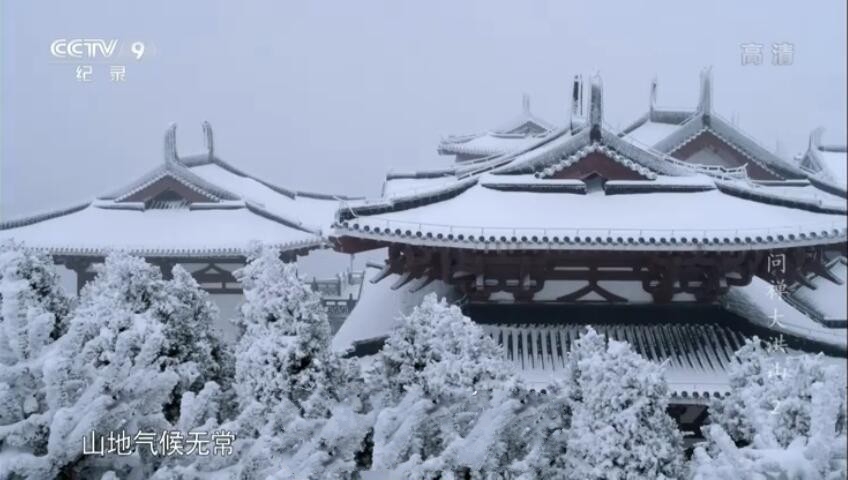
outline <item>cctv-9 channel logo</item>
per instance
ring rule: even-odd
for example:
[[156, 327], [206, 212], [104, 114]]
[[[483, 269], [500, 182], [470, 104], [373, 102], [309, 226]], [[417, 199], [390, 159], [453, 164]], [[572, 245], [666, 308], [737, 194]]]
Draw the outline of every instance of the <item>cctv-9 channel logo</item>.
[[[61, 38], [53, 41], [50, 46], [50, 52], [53, 57], [59, 59], [81, 59], [92, 60], [100, 58], [105, 59], [110, 59], [119, 51], [118, 47], [121, 42], [117, 39], [89, 38], [81, 38], [69, 39]], [[145, 53], [146, 47], [143, 41], [135, 41], [129, 44], [129, 52], [134, 56], [136, 60], [141, 60]]]

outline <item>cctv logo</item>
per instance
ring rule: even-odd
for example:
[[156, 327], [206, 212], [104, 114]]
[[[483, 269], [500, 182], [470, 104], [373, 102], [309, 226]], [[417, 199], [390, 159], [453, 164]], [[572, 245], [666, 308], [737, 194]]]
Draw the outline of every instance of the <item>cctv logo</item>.
[[114, 39], [107, 40], [101, 39], [57, 39], [51, 43], [50, 50], [53, 57], [58, 58], [84, 58], [93, 59], [99, 56], [103, 58], [110, 58], [113, 54], [117, 46], [118, 40]]

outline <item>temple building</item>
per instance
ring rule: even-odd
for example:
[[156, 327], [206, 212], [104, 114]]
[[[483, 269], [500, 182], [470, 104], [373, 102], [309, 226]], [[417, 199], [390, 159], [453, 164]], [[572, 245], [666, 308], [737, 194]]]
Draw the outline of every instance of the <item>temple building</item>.
[[[523, 97], [522, 114], [511, 121], [493, 130], [481, 133], [468, 135], [453, 135], [441, 141], [437, 150], [440, 155], [455, 155], [453, 165], [445, 168], [406, 172], [391, 171], [386, 176], [381, 193], [381, 197], [389, 197], [400, 194], [411, 194], [451, 182], [458, 177], [472, 175], [489, 169], [492, 161], [532, 146], [560, 129], [532, 114], [530, 110], [530, 98], [526, 93]], [[582, 76], [576, 75], [572, 94], [571, 117], [567, 131], [572, 132], [580, 128], [584, 122]]]
[[384, 299], [382, 305], [402, 305], [430, 290], [454, 300], [499, 343], [527, 382], [541, 386], [562, 372], [569, 348], [587, 325], [630, 344], [647, 359], [666, 363], [674, 414], [683, 429], [694, 433], [706, 417], [707, 399], [728, 393], [727, 367], [747, 337], [784, 341], [794, 351], [823, 352], [844, 366], [846, 351], [845, 293], [846, 207], [844, 199], [811, 185], [801, 167], [777, 157], [712, 113], [709, 72], [702, 76], [701, 102], [693, 112], [652, 110], [624, 132], [611, 131], [604, 122], [601, 78], [593, 78], [586, 115], [512, 152], [475, 161], [475, 167], [418, 173], [419, 185], [410, 176], [404, 189], [389, 186], [398, 179], [388, 178], [382, 199], [344, 202], [331, 235], [338, 251], [350, 253], [386, 248], [389, 256], [333, 342], [334, 349], [366, 355], [379, 349], [398, 311], [359, 311], [373, 294]]
[[[202, 127], [207, 150], [201, 154], [180, 156], [176, 148], [176, 125], [170, 125], [165, 136], [163, 162], [148, 173], [120, 188], [84, 203], [63, 209], [0, 224], [0, 240], [13, 239], [29, 247], [49, 253], [56, 262], [75, 272], [77, 290], [94, 276], [92, 265], [101, 262], [110, 250], [123, 250], [140, 256], [161, 268], [164, 277], [169, 278], [173, 264], [180, 264], [189, 270], [202, 287], [211, 293], [223, 311], [232, 311], [241, 299], [241, 287], [231, 273], [245, 262], [245, 251], [253, 241], [279, 248], [285, 260], [292, 260], [314, 249], [326, 247], [325, 233], [329, 230], [340, 200], [347, 197], [289, 190], [250, 175], [222, 160], [215, 154], [212, 128], [205, 121]], [[344, 294], [345, 306], [353, 298]]]
[[459, 164], [511, 152], [533, 143], [549, 134], [554, 128], [551, 124], [532, 114], [530, 108], [530, 97], [525, 94], [522, 99], [522, 113], [517, 117], [495, 129], [477, 134], [449, 136], [438, 145], [438, 153], [442, 155], [455, 155], [455, 162]]
[[637, 145], [669, 155], [684, 162], [707, 166], [715, 166], [735, 170], [745, 165], [748, 176], [753, 180], [769, 181], [803, 179], [807, 177], [799, 167], [790, 163], [763, 147], [756, 141], [716, 113], [712, 106], [712, 77], [710, 68], [701, 72], [701, 86], [698, 104], [694, 110], [673, 110], [660, 108], [656, 105], [657, 91], [657, 81], [652, 82], [648, 112], [623, 130], [622, 134]]

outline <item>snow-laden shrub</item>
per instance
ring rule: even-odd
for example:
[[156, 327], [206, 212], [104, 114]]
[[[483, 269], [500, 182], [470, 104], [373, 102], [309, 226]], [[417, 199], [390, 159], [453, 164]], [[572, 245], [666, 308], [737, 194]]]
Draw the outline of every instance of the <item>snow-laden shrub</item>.
[[278, 249], [262, 249], [244, 268], [235, 273], [244, 286], [245, 301], [241, 308], [238, 321], [246, 329], [236, 348], [235, 390], [242, 408], [255, 401], [270, 410], [275, 408], [284, 399], [298, 408], [300, 415], [307, 417], [329, 417], [329, 403], [341, 400], [346, 393], [348, 370], [339, 357], [330, 350], [330, 330], [327, 314], [321, 303], [320, 295], [299, 278], [294, 265], [282, 262]]
[[848, 475], [846, 468], [846, 449], [848, 445], [845, 428], [846, 380], [836, 366], [828, 365], [822, 355], [788, 354], [775, 351], [754, 338], [737, 353], [738, 362], [730, 369], [731, 393], [728, 397], [713, 402], [710, 416], [712, 424], [705, 431], [707, 443], [695, 449], [691, 470], [693, 479], [712, 480], [731, 475], [735, 478], [752, 479], [784, 478], [801, 480], [814, 479], [845, 479]]
[[[208, 293], [202, 290], [190, 273], [178, 265], [172, 268], [172, 278], [164, 282], [163, 287], [156, 295], [151, 306], [153, 314], [163, 324], [163, 332], [166, 342], [162, 354], [166, 365], [174, 367], [180, 375], [180, 379], [166, 411], [169, 420], [175, 420], [179, 414], [179, 405], [184, 394], [193, 392], [197, 393], [209, 382], [214, 382], [223, 390], [223, 394], [228, 396], [234, 373], [234, 358], [228, 347], [212, 333], [212, 326], [219, 310], [211, 301]], [[220, 415], [228, 415], [232, 409], [229, 401], [223, 401], [225, 411]]]
[[53, 412], [46, 461], [54, 475], [94, 476], [109, 470], [125, 473], [132, 470], [152, 470], [152, 460], [137, 454], [124, 457], [114, 456], [83, 456], [83, 438], [94, 431], [96, 436], [123, 431], [133, 434], [140, 430], [165, 431], [171, 426], [163, 415], [163, 409], [180, 377], [175, 366], [167, 366], [163, 356], [167, 345], [163, 326], [150, 309], [155, 297], [162, 287], [162, 280], [157, 269], [136, 258], [123, 254], [111, 254], [106, 260], [95, 279], [83, 290], [78, 307], [70, 322], [68, 331], [57, 343], [54, 357], [44, 368], [48, 404]]
[[394, 395], [401, 395], [412, 385], [418, 385], [425, 396], [434, 400], [447, 399], [480, 390], [489, 390], [507, 380], [511, 371], [495, 341], [489, 337], [454, 305], [448, 305], [444, 299], [438, 300], [435, 294], [430, 294], [409, 314], [405, 316], [386, 341], [381, 353], [385, 385]]
[[[817, 384], [830, 385], [844, 396], [845, 381], [832, 366], [828, 366], [822, 355], [788, 355], [765, 345], [755, 337], [736, 353], [737, 362], [733, 364], [729, 372], [731, 391], [728, 397], [713, 401], [710, 410], [711, 422], [722, 426], [735, 442], [752, 443], [756, 435], [770, 435], [782, 447], [786, 447], [799, 436], [809, 436], [811, 427], [812, 388]], [[844, 415], [839, 422], [834, 418], [834, 429], [844, 432]]]
[[420, 479], [443, 478], [482, 478], [507, 472], [515, 476], [531, 468], [523, 461], [535, 444], [539, 401], [518, 381], [497, 344], [457, 308], [431, 294], [409, 314], [403, 317], [386, 342], [376, 365], [386, 395], [374, 427], [373, 470], [390, 470], [401, 478]]
[[683, 477], [682, 438], [672, 418], [666, 414], [669, 395], [661, 366], [644, 359], [632, 350], [629, 344], [610, 339], [607, 345], [603, 336], [590, 329], [575, 343], [570, 359], [570, 377], [569, 381], [572, 421], [566, 433], [563, 478], [570, 479], [673, 479]]
[[[232, 431], [236, 436], [232, 457], [213, 457], [185, 459], [164, 465], [152, 478], [207, 478], [213, 473], [240, 479], [270, 478], [353, 478], [358, 467], [357, 459], [372, 423], [362, 401], [359, 375], [351, 361], [341, 359], [330, 350], [328, 319], [318, 294], [298, 278], [294, 265], [282, 263], [278, 249], [257, 249], [250, 255], [248, 264], [235, 274], [243, 284], [245, 298], [237, 320], [244, 332], [236, 347], [233, 386], [239, 411], [236, 417], [218, 423], [207, 421], [214, 416], [204, 412], [216, 409], [215, 397], [222, 397], [218, 392], [210, 392], [207, 400], [201, 401], [202, 392], [195, 396], [185, 395], [179, 425], [196, 424], [206, 419], [204, 429]], [[193, 410], [201, 413], [191, 418], [185, 416]]]
[[43, 367], [52, 360], [56, 340], [66, 331], [70, 301], [60, 289], [58, 277], [48, 256], [28, 250], [17, 244], [5, 243], [0, 246], [0, 460], [0, 478], [8, 478], [14, 475], [47, 475], [41, 459], [46, 453], [53, 411], [48, 406]]
[[[3, 341], [10, 337], [17, 347], [1, 350], [26, 359], [25, 365], [16, 365], [6, 358], [0, 364], [0, 378], [12, 378], [13, 384], [0, 380], [0, 408], [21, 416], [26, 425], [17, 434], [13, 425], [0, 425], [0, 456], [2, 460], [1, 478], [83, 478], [149, 476], [162, 460], [143, 448], [128, 455], [83, 455], [83, 437], [88, 437], [88, 448], [94, 451], [102, 436], [124, 434], [130, 437], [140, 430], [160, 433], [175, 427], [169, 419], [185, 418], [197, 423], [217, 421], [221, 409], [208, 398], [220, 396], [220, 389], [214, 381], [227, 379], [225, 354], [208, 333], [214, 312], [205, 295], [184, 269], [174, 269], [175, 280], [163, 281], [159, 269], [124, 253], [112, 253], [99, 268], [96, 278], [83, 289], [76, 309], [69, 315], [69, 302], [58, 293], [56, 276], [50, 271], [47, 259], [18, 248], [3, 247], [2, 262]], [[167, 405], [172, 406], [171, 416], [165, 414]]]
[[0, 247], [0, 319], [0, 362], [8, 364], [23, 361], [38, 356], [43, 348], [63, 334], [67, 327], [67, 319], [71, 302], [59, 286], [59, 278], [48, 255], [26, 249], [21, 245], [5, 241]]

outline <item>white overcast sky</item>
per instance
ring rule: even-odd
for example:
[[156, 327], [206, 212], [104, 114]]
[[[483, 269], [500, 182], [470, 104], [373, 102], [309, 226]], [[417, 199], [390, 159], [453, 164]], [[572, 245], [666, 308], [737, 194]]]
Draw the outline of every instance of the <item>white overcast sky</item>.
[[[435, 154], [442, 135], [474, 132], [493, 127], [519, 113], [522, 91], [532, 95], [533, 112], [554, 123], [566, 122], [572, 75], [601, 72], [605, 90], [605, 115], [610, 125], [624, 126], [646, 110], [650, 79], [658, 75], [660, 105], [691, 107], [697, 102], [699, 69], [713, 65], [715, 108], [726, 118], [737, 115], [741, 126], [771, 149], [779, 139], [786, 152], [803, 151], [811, 128], [826, 126], [825, 141], [844, 144], [846, 125], [846, 1], [612, 1], [455, 1], [402, 2], [395, 0], [296, 2], [270, 1], [44, 1], [2, 0], [1, 190], [3, 219], [86, 200], [129, 181], [162, 161], [162, 136], [169, 122], [177, 122], [180, 152], [191, 153], [202, 149], [200, 122], [209, 119], [216, 133], [216, 150], [223, 159], [269, 181], [292, 188], [351, 194], [376, 195], [385, 172], [446, 165], [448, 160]], [[110, 84], [107, 64], [96, 65], [94, 82], [82, 85], [74, 79], [75, 64], [54, 64], [48, 48], [55, 38], [116, 38], [122, 43], [145, 41], [151, 54], [138, 62], [128, 59], [112, 62], [127, 65], [126, 83]], [[763, 43], [766, 53], [763, 66], [742, 66], [740, 43]], [[792, 43], [795, 51], [793, 66], [771, 66], [770, 45], [779, 42]]]

